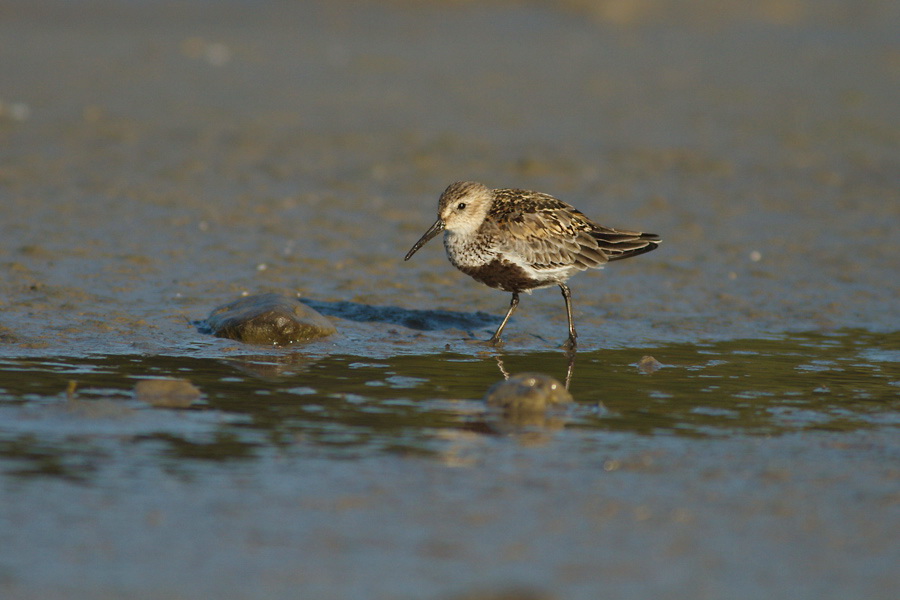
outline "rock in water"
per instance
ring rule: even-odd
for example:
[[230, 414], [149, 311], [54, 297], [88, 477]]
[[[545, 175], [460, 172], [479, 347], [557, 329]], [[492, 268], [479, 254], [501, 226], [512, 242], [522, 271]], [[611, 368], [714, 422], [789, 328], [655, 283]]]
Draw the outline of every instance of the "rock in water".
[[336, 332], [334, 325], [322, 315], [293, 297], [277, 293], [266, 293], [246, 297], [218, 307], [212, 311], [206, 321], [206, 326], [213, 335], [253, 344], [285, 346], [300, 342], [304, 342], [330, 335]]
[[662, 364], [653, 357], [648, 355], [643, 357], [637, 364], [639, 370], [646, 374], [650, 374], [662, 367]]
[[151, 379], [140, 381], [135, 387], [134, 392], [137, 399], [157, 407], [174, 408], [186, 408], [201, 396], [201, 391], [185, 379]]
[[554, 405], [569, 403], [573, 401], [572, 396], [559, 381], [550, 376], [538, 373], [521, 373], [512, 376], [508, 379], [493, 385], [487, 392], [483, 400], [490, 406], [500, 408], [508, 412], [541, 412]]

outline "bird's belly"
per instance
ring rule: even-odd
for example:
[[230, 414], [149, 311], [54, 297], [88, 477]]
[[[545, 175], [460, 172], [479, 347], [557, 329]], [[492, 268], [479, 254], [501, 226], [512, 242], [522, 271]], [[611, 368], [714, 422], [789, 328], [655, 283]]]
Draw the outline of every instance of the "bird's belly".
[[461, 271], [478, 281], [490, 287], [499, 289], [509, 292], [520, 292], [551, 285], [556, 281], [535, 278], [520, 266], [504, 259], [495, 259], [490, 262], [479, 266], [470, 266], [456, 265]]
[[491, 247], [490, 240], [480, 240], [488, 243], [475, 243], [461, 237], [450, 234], [445, 237], [445, 245], [450, 262], [461, 271], [478, 281], [490, 287], [510, 292], [520, 292], [553, 285], [562, 280], [550, 274], [544, 274], [523, 266], [498, 253]]

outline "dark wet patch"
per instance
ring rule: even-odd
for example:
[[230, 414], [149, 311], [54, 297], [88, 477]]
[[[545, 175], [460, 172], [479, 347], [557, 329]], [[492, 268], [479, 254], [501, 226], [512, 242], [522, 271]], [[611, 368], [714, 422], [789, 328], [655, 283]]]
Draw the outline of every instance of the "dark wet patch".
[[0, 326], [0, 344], [10, 344], [19, 343], [19, 338], [11, 330], [1, 325]]

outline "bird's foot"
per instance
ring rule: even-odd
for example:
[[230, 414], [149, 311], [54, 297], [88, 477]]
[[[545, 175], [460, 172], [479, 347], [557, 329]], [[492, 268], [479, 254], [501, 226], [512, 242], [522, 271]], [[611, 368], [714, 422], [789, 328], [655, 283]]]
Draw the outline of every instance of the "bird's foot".
[[487, 342], [488, 344], [496, 347], [498, 346], [502, 346], [503, 344], [502, 338], [494, 334]]

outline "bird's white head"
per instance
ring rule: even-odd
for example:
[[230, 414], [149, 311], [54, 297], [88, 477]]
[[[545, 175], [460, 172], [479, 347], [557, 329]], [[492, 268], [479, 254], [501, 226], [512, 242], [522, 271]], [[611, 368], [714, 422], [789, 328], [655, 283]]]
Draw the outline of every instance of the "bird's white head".
[[493, 195], [491, 190], [482, 184], [474, 182], [457, 182], [448, 186], [440, 197], [438, 209], [438, 217], [434, 224], [427, 230], [406, 255], [403, 260], [407, 260], [427, 242], [443, 231], [459, 235], [474, 234], [484, 221], [493, 201]]
[[473, 182], [455, 182], [448, 186], [440, 197], [438, 211], [439, 218], [443, 223], [446, 230], [454, 233], [464, 235], [473, 233], [480, 227], [492, 205], [493, 199], [492, 191], [481, 183]]

